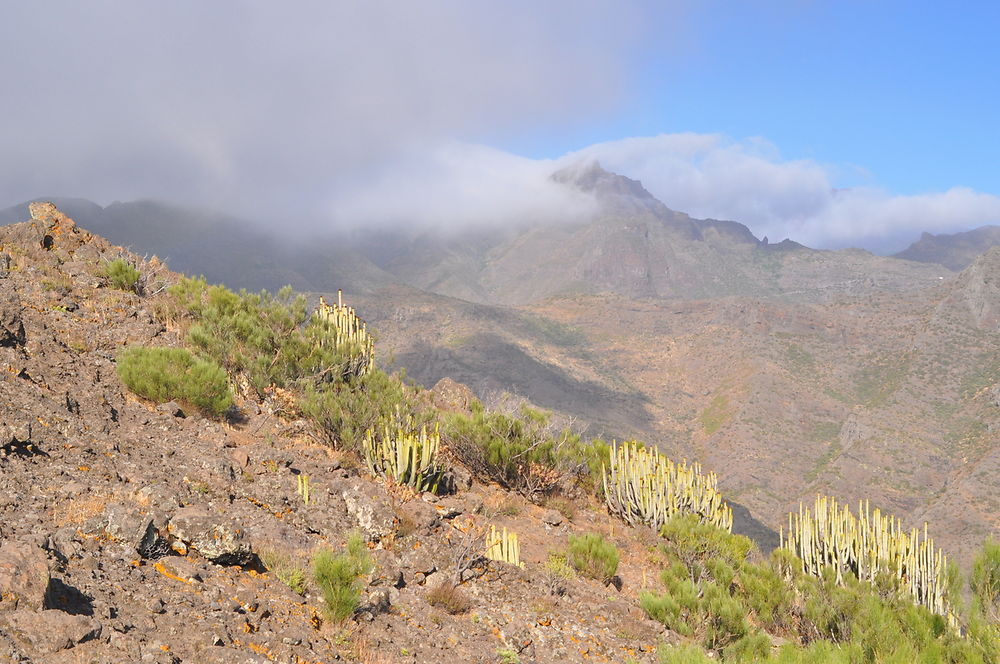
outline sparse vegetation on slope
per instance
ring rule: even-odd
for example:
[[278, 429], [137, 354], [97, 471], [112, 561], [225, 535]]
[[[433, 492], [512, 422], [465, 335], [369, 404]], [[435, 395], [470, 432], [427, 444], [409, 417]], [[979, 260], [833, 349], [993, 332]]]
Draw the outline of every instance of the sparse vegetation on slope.
[[179, 348], [147, 347], [130, 347], [122, 350], [117, 357], [117, 371], [123, 382], [136, 394], [159, 403], [173, 400], [192, 405], [210, 415], [221, 416], [232, 406], [233, 400], [225, 370], [209, 360], [196, 358], [187, 350]]

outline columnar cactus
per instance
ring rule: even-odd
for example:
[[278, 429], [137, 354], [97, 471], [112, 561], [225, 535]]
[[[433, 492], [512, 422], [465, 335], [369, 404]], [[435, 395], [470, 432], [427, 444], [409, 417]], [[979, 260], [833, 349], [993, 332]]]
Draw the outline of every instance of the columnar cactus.
[[824, 566], [831, 566], [836, 570], [838, 582], [842, 582], [844, 572], [851, 572], [861, 580], [873, 583], [879, 574], [892, 574], [919, 604], [940, 615], [952, 617], [947, 601], [946, 556], [939, 550], [935, 551], [934, 542], [928, 537], [926, 522], [922, 532], [915, 528], [907, 532], [899, 519], [881, 513], [879, 509], [870, 510], [868, 501], [858, 503], [859, 516], [855, 517], [846, 505], [841, 506], [832, 498], [817, 495], [812, 512], [800, 504], [799, 514], [789, 514], [788, 531], [781, 533], [781, 545], [802, 559], [803, 572], [819, 576]]
[[397, 423], [394, 428], [385, 423], [377, 436], [373, 430], [367, 430], [362, 449], [367, 466], [372, 474], [386, 476], [399, 484], [409, 486], [418, 491], [437, 492], [446, 468], [437, 463], [437, 454], [440, 444], [440, 435], [436, 426], [432, 432], [423, 425], [418, 433], [412, 431], [412, 422], [408, 421], [404, 423]]
[[518, 566], [523, 566], [520, 561], [518, 537], [516, 533], [509, 531], [504, 527], [502, 531], [498, 531], [491, 525], [486, 541], [486, 547], [485, 556], [490, 559]]
[[631, 526], [641, 522], [658, 529], [674, 514], [697, 514], [704, 521], [728, 531], [732, 529], [732, 511], [717, 489], [717, 478], [714, 473], [702, 474], [700, 464], [675, 463], [654, 449], [644, 448], [633, 442], [613, 445], [610, 457], [610, 465], [604, 469], [603, 482], [605, 498], [610, 512], [618, 516]]
[[342, 291], [338, 290], [338, 302], [334, 305], [328, 304], [322, 296], [314, 313], [315, 317], [328, 327], [328, 336], [336, 350], [342, 353], [350, 359], [344, 373], [360, 377], [368, 373], [374, 366], [374, 340], [367, 330], [366, 323], [357, 316], [353, 307], [345, 306], [342, 301]]

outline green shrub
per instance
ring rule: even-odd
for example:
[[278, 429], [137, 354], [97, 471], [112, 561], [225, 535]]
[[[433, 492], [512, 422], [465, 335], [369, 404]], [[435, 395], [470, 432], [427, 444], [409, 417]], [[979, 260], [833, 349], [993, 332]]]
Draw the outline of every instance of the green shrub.
[[224, 414], [233, 404], [233, 398], [229, 388], [226, 373], [217, 365], [209, 361], [198, 359], [185, 349], [158, 347], [127, 347], [117, 355], [117, 372], [127, 387], [138, 395], [157, 402], [174, 400], [194, 406], [205, 413], [217, 416]]
[[572, 566], [584, 576], [607, 583], [615, 576], [619, 563], [619, 554], [613, 543], [606, 541], [602, 535], [595, 533], [590, 533], [578, 536], [569, 535], [568, 542], [568, 559]]
[[416, 428], [430, 422], [431, 413], [418, 408], [415, 390], [407, 386], [400, 378], [375, 368], [362, 377], [343, 382], [307, 385], [299, 402], [299, 406], [305, 415], [317, 423], [330, 445], [339, 448], [360, 449], [367, 431], [395, 418], [410, 419]]
[[554, 433], [550, 431], [548, 413], [524, 405], [516, 415], [486, 410], [479, 402], [473, 402], [471, 415], [452, 413], [446, 414], [442, 431], [442, 441], [446, 448], [481, 480], [495, 482], [533, 499], [551, 492], [562, 477], [570, 471], [569, 460], [563, 453], [579, 444], [579, 436], [567, 430]]
[[331, 620], [341, 622], [352, 616], [359, 604], [362, 588], [361, 577], [371, 573], [374, 564], [362, 538], [355, 533], [348, 536], [346, 549], [339, 555], [328, 549], [322, 549], [313, 557], [313, 570], [314, 578], [323, 595], [327, 614]]
[[130, 262], [123, 258], [118, 258], [108, 262], [104, 265], [100, 275], [108, 280], [112, 286], [120, 290], [134, 292], [138, 293], [140, 289], [139, 285], [141, 275], [139, 270]]
[[261, 395], [271, 385], [283, 387], [302, 381], [317, 384], [336, 381], [342, 377], [344, 368], [351, 364], [351, 359], [324, 341], [329, 333], [328, 326], [308, 313], [306, 297], [302, 295], [295, 295], [290, 287], [283, 288], [275, 296], [265, 290], [258, 293], [234, 292], [221, 285], [210, 285], [202, 278], [185, 278], [169, 290], [170, 298], [161, 313], [163, 317], [187, 326], [187, 341], [199, 353], [214, 360], [232, 374], [240, 373], [246, 376], [251, 386]]
[[[664, 525], [666, 565], [661, 575], [662, 593], [641, 592], [640, 603], [647, 615], [704, 648], [721, 651], [723, 662], [794, 664], [909, 662], [984, 663], [997, 661], [996, 634], [985, 631], [983, 620], [970, 619], [964, 639], [944, 618], [919, 605], [892, 579], [880, 579], [874, 586], [847, 573], [839, 583], [836, 570], [827, 566], [819, 577], [803, 574], [801, 561], [787, 551], [775, 550], [767, 563], [748, 562], [749, 546], [746, 539], [680, 516]], [[664, 662], [699, 662], [700, 650], [690, 648], [666, 649], [659, 655]], [[766, 636], [757, 631], [758, 626], [806, 645], [789, 644], [774, 652]]]

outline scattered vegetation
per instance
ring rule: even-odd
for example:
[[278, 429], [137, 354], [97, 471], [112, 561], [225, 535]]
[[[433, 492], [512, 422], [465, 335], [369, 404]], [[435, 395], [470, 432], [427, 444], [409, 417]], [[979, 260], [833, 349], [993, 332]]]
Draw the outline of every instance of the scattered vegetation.
[[361, 579], [372, 572], [373, 563], [363, 539], [357, 534], [351, 534], [348, 538], [345, 550], [337, 555], [331, 549], [322, 549], [313, 557], [313, 576], [324, 598], [328, 617], [333, 621], [341, 622], [352, 616], [359, 605], [363, 585]]
[[213, 362], [195, 357], [186, 349], [158, 347], [128, 347], [119, 352], [117, 360], [117, 372], [127, 387], [138, 395], [159, 403], [174, 400], [191, 405], [208, 414], [219, 416], [225, 413], [234, 403], [225, 371]]
[[106, 263], [101, 270], [100, 276], [105, 277], [114, 288], [125, 291], [139, 293], [141, 273], [132, 262], [123, 258], [118, 258]]
[[614, 544], [605, 540], [603, 536], [597, 533], [590, 533], [577, 536], [569, 534], [568, 543], [568, 559], [574, 569], [584, 576], [593, 579], [606, 583], [610, 582], [617, 572], [619, 561], [619, 554]]
[[724, 394], [719, 394], [713, 398], [709, 404], [699, 416], [700, 421], [705, 434], [711, 435], [719, 431], [729, 417], [729, 404], [728, 397]]
[[467, 612], [471, 607], [471, 602], [468, 598], [461, 590], [451, 583], [447, 581], [443, 581], [431, 589], [427, 594], [427, 600], [429, 604], [442, 609], [448, 613], [453, 615]]
[[266, 549], [259, 552], [259, 558], [269, 572], [299, 595], [304, 595], [306, 591], [307, 572], [304, 566], [292, 560], [290, 556], [273, 549]]

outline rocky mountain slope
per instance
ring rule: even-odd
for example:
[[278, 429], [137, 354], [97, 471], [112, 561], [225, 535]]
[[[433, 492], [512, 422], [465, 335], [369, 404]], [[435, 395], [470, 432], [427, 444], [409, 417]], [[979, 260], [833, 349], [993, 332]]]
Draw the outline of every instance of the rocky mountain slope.
[[[231, 423], [210, 420], [172, 404], [147, 403], [125, 391], [114, 370], [117, 351], [127, 344], [178, 345], [178, 336], [155, 316], [160, 289], [177, 278], [156, 262], [139, 262], [146, 279], [144, 296], [111, 288], [101, 271], [110, 259], [135, 257], [82, 229], [51, 206], [36, 205], [30, 221], [0, 229], [0, 660], [19, 663], [142, 662], [211, 664], [442, 661], [651, 661], [664, 626], [645, 617], [636, 604], [636, 592], [653, 568], [641, 540], [583, 501], [564, 515], [465, 476], [459, 493], [441, 498], [393, 488], [358, 471], [358, 458], [315, 442], [306, 421], [282, 419], [271, 403], [239, 402], [241, 415]], [[273, 553], [304, 566], [318, 547], [340, 547], [352, 528], [363, 533], [376, 564], [357, 620], [337, 625], [323, 618], [322, 601], [311, 586], [302, 597], [264, 568], [259, 559]], [[604, 532], [622, 550], [621, 590], [583, 579], [551, 580], [542, 567], [550, 549], [574, 532]], [[483, 562], [480, 551], [485, 524], [517, 529], [525, 568]], [[464, 561], [474, 560], [482, 574], [460, 586], [465, 608], [455, 614], [428, 604], [428, 595]], [[471, 397], [453, 384], [440, 391], [459, 407]], [[308, 477], [308, 502], [296, 490], [301, 477]]]
[[913, 261], [939, 264], [957, 272], [966, 268], [980, 255], [992, 247], [1000, 245], [1000, 226], [990, 225], [964, 232], [934, 235], [926, 232], [906, 249], [894, 255], [895, 257]]
[[[80, 228], [51, 205], [35, 204], [29, 221], [0, 228], [0, 656], [10, 662], [294, 663], [443, 661], [479, 662], [656, 661], [655, 647], [685, 640], [640, 609], [640, 591], [656, 587], [664, 556], [651, 529], [624, 527], [592, 497], [570, 485], [545, 507], [473, 477], [456, 463], [452, 473], [457, 492], [445, 496], [423, 495], [370, 476], [354, 454], [322, 445], [311, 421], [297, 418], [279, 390], [262, 400], [241, 395], [229, 420], [213, 420], [173, 403], [150, 403], [126, 391], [115, 371], [119, 350], [128, 345], [180, 346], [179, 332], [162, 317], [166, 287], [178, 278], [157, 260], [143, 260]], [[920, 326], [889, 394], [872, 387], [839, 431], [844, 450], [826, 461], [841, 472], [880, 473], [887, 447], [879, 407], [904, 403], [899, 396], [931, 383], [957, 418], [985, 415], [997, 402], [987, 345], [997, 332], [997, 249], [932, 295], [853, 301], [857, 319], [851, 328], [825, 318], [827, 308], [814, 305], [784, 318], [770, 301], [724, 300], [725, 305], [633, 300], [623, 310], [619, 297], [601, 296], [550, 301], [491, 320], [502, 309], [456, 301], [452, 314], [479, 307], [477, 324], [501, 324], [511, 339], [534, 339], [524, 354], [576, 357], [585, 372], [580, 346], [602, 353], [600, 362], [647, 390], [646, 377], [633, 369], [683, 368], [688, 383], [652, 379], [672, 401], [645, 403], [650, 431], [702, 398], [723, 404], [691, 417], [705, 430], [691, 440], [710, 461], [730, 439], [728, 433], [713, 439], [707, 428], [730, 432], [733, 411], [753, 410], [754, 383], [786, 397], [779, 373], [750, 371], [703, 394], [693, 375], [722, 376], [723, 367], [765, 366], [749, 356], [755, 345], [819, 334], [834, 349], [841, 339], [877, 340], [887, 324]], [[964, 538], [988, 520], [998, 462], [993, 435], [976, 426], [928, 467], [897, 457], [893, 477], [928, 483], [947, 476], [928, 512], [931, 519], [965, 509]], [[304, 568], [319, 549], [341, 550], [351, 529], [360, 533], [374, 562], [357, 611], [345, 623], [330, 620], [314, 583], [282, 580], [282, 568]], [[621, 562], [610, 585], [561, 570], [551, 562], [571, 534], [599, 533], [616, 546]], [[488, 525], [519, 533], [521, 566], [487, 561], [481, 554]], [[426, 395], [438, 408], [465, 411], [473, 398], [468, 389], [446, 380]], [[132, 291], [111, 288], [106, 266], [117, 258], [137, 263], [142, 282]], [[821, 382], [845, 369], [820, 363], [791, 347], [775, 352]], [[727, 457], [725, 476], [768, 472], [760, 447]], [[973, 383], [954, 362], [937, 374], [938, 352], [980, 352], [969, 362], [988, 369]], [[744, 356], [703, 352], [725, 335], [743, 335]], [[787, 642], [780, 634], [792, 628], [772, 622], [755, 647], [769, 650]], [[399, 310], [399, 330], [426, 328], [428, 319]], [[641, 350], [621, 341], [621, 330], [639, 330], [647, 344]], [[800, 452], [777, 450], [786, 457], [780, 472], [795, 476]], [[577, 317], [599, 309], [614, 313], [583, 329]], [[457, 594], [439, 595], [457, 575], [463, 579]], [[886, 320], [871, 313], [885, 306], [896, 307]], [[930, 449], [911, 448], [910, 457], [920, 457]], [[908, 409], [893, 424], [920, 413]]]
[[723, 473], [723, 489], [776, 529], [787, 511], [819, 491], [831, 491], [848, 501], [869, 497], [918, 526], [925, 517], [963, 561], [979, 537], [999, 529], [995, 461], [1000, 412], [989, 396], [1000, 380], [996, 327], [990, 327], [992, 258], [985, 256], [960, 277], [941, 266], [878, 256], [860, 250], [816, 251], [791, 242], [765, 243], [738, 223], [695, 219], [668, 209], [634, 181], [592, 165], [553, 176], [596, 197], [602, 210], [594, 221], [450, 233], [411, 232], [342, 234], [307, 249], [277, 244], [232, 220], [196, 218], [179, 223], [166, 206], [122, 204], [97, 211], [80, 204], [111, 237], [144, 253], [179, 256], [185, 270], [241, 287], [292, 285], [328, 295], [341, 286], [380, 333], [380, 355], [427, 387], [448, 376], [470, 385], [480, 397], [508, 390], [572, 419], [589, 434], [649, 440], [675, 456], [696, 459]]

